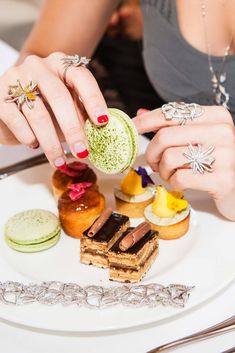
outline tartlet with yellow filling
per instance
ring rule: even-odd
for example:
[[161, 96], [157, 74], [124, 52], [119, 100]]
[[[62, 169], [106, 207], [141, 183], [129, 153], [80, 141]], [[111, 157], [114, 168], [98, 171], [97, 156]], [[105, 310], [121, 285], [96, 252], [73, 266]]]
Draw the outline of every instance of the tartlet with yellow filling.
[[176, 192], [169, 192], [160, 184], [156, 189], [156, 195], [154, 201], [149, 205], [145, 208], [144, 215], [147, 221], [151, 223], [151, 229], [159, 231], [159, 238], [168, 240], [175, 239], [179, 238], [186, 234], [189, 228], [190, 212], [190, 207], [187, 200], [183, 199], [183, 194]]
[[123, 179], [120, 184], [120, 188], [115, 188], [114, 192], [116, 204], [117, 211], [131, 218], [139, 218], [144, 217], [144, 209], [153, 201], [155, 189], [152, 184], [154, 184], [147, 172], [144, 168], [140, 167], [136, 170], [131, 168], [128, 173]]

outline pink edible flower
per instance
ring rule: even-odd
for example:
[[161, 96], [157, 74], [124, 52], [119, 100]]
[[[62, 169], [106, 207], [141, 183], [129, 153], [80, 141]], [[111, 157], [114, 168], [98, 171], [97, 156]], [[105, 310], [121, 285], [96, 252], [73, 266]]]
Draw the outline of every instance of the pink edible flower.
[[85, 193], [85, 189], [91, 187], [92, 185], [92, 183], [88, 182], [85, 182], [81, 183], [77, 183], [71, 184], [67, 187], [72, 191], [70, 191], [69, 196], [72, 201], [75, 201], [81, 198]]
[[71, 177], [78, 177], [82, 175], [82, 171], [86, 170], [88, 167], [88, 165], [84, 163], [78, 162], [77, 163], [76, 161], [69, 164], [65, 164], [63, 167], [63, 169], [60, 169], [61, 172]]

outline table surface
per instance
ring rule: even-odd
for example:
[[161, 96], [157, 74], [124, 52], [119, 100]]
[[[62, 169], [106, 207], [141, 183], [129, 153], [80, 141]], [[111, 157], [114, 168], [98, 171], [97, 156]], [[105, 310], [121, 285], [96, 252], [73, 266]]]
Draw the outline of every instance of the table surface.
[[[142, 353], [168, 341], [179, 338], [217, 323], [227, 318], [235, 313], [235, 282], [213, 298], [199, 307], [173, 319], [154, 325], [150, 325], [140, 329], [130, 329], [120, 332], [96, 334], [70, 334], [58, 332], [51, 332], [40, 330], [25, 328], [21, 326], [0, 320], [0, 351], [4, 353], [50, 353], [54, 352], [58, 353], [89, 352], [89, 353], [102, 351], [102, 353], [117, 352]], [[215, 337], [202, 341], [183, 346], [176, 350], [180, 353], [219, 353], [235, 345], [235, 330], [223, 335]], [[0, 167], [7, 165], [35, 154], [41, 151], [32, 151], [26, 147], [18, 146], [5, 147], [0, 146]], [[9, 65], [13, 64], [18, 53], [0, 41], [0, 76]]]

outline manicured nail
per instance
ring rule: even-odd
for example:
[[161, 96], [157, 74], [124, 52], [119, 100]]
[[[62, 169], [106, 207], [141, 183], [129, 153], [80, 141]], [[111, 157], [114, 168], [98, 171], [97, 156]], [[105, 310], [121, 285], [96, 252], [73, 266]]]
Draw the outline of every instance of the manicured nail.
[[107, 113], [107, 111], [102, 108], [97, 108], [96, 107], [95, 112], [94, 114], [98, 122], [98, 123], [102, 124], [103, 123], [107, 123], [109, 120]]
[[31, 145], [29, 147], [33, 149], [38, 149], [40, 146], [38, 142], [37, 141], [35, 142]]
[[144, 108], [139, 108], [138, 113], [142, 113], [140, 114], [148, 112], [151, 110]]
[[102, 115], [97, 118], [98, 123], [106, 123], [110, 120], [109, 119], [107, 115]]
[[87, 157], [89, 153], [84, 143], [83, 142], [79, 142], [74, 145], [74, 151], [76, 154], [78, 158], [83, 158]]
[[62, 157], [57, 158], [54, 162], [54, 166], [58, 169], [63, 170], [66, 165], [65, 159]]

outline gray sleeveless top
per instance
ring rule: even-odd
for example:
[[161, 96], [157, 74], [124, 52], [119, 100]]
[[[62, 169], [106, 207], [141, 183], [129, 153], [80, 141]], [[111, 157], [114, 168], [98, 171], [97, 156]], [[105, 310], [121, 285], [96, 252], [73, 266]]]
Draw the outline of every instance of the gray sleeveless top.
[[[211, 105], [215, 104], [211, 83], [211, 76], [208, 66], [208, 59], [207, 55], [201, 52], [189, 44], [182, 36], [178, 23], [176, 7], [176, 0], [141, 0], [141, 4], [144, 21], [144, 33], [143, 54], [146, 70], [150, 80], [156, 90], [165, 101], [178, 101], [193, 102], [205, 105]], [[225, 85], [226, 89], [230, 96], [229, 104], [229, 108], [235, 123], [235, 54], [226, 58], [225, 69], [227, 77]], [[222, 57], [211, 56], [214, 70], [221, 71]]]

